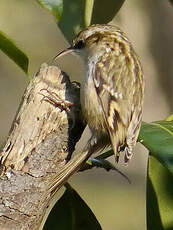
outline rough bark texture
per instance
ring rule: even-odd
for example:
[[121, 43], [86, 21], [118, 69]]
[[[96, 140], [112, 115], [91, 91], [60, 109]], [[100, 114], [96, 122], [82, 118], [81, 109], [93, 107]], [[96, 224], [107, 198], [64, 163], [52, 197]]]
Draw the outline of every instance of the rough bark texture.
[[[27, 88], [22, 101], [21, 105], [13, 123], [7, 142], [1, 154], [1, 165], [0, 192], [0, 229], [3, 230], [31, 229], [29, 230], [39, 229], [41, 223], [44, 217], [46, 210], [49, 205], [50, 201], [55, 193], [75, 171], [79, 168], [81, 164], [87, 157], [87, 151], [75, 154], [70, 161], [66, 162], [66, 156], [74, 150], [74, 146], [83, 131], [83, 126], [80, 120], [79, 88], [76, 83], [71, 83], [67, 75], [63, 73], [55, 66], [47, 66], [47, 64], [43, 64], [38, 72]], [[62, 100], [67, 100], [73, 104], [68, 112], [64, 110], [65, 106], [63, 103], [57, 107], [57, 99]]]

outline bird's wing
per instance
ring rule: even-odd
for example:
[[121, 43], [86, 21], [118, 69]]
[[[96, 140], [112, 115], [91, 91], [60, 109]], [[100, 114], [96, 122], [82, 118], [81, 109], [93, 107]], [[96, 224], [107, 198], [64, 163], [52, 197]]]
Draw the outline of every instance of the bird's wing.
[[96, 65], [95, 70], [95, 74], [93, 74], [93, 79], [96, 91], [101, 105], [104, 113], [105, 121], [110, 137], [114, 152], [116, 156], [117, 162], [119, 158], [119, 154], [120, 147], [126, 145], [127, 154], [132, 154], [132, 149], [135, 145], [138, 133], [139, 132], [134, 132], [140, 124], [141, 120], [136, 118], [140, 112], [141, 108], [142, 98], [135, 95], [137, 95], [141, 89], [142, 80], [137, 76], [141, 70], [140, 63], [136, 63], [135, 67], [133, 66], [136, 59], [130, 60], [124, 57], [117, 56], [111, 53], [105, 59], [103, 54], [100, 60]]

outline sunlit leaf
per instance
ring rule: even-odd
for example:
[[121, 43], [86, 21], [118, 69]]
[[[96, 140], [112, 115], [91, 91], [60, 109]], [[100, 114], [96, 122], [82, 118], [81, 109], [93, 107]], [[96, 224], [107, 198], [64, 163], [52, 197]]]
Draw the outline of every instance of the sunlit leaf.
[[85, 0], [85, 26], [89, 26], [91, 23], [92, 14], [93, 12], [94, 0]]
[[171, 173], [173, 174], [173, 121], [156, 121], [158, 122], [147, 123], [143, 122], [142, 125], [139, 136], [139, 140], [150, 152], [150, 154], [157, 158], [160, 162], [164, 164], [164, 166], [168, 168]]
[[66, 186], [66, 190], [61, 198], [60, 198], [51, 211], [44, 227], [44, 230], [50, 230], [48, 229], [55, 230], [59, 229], [64, 230], [101, 230], [101, 227], [92, 211], [91, 210], [84, 201], [74, 189], [68, 184]]
[[155, 157], [151, 156], [150, 155], [149, 166], [149, 179], [147, 189], [147, 223], [148, 227], [147, 230], [156, 230], [154, 229], [161, 230], [172, 230], [173, 228], [173, 198], [172, 200], [173, 194], [173, 176], [168, 169], [161, 164]]
[[172, 114], [168, 117], [167, 117], [166, 121], [173, 121], [173, 114]]
[[63, 0], [37, 0], [37, 1], [40, 5], [48, 10], [49, 10], [50, 13], [55, 17], [56, 21], [59, 21], [62, 15], [63, 9]]
[[28, 58], [23, 51], [18, 48], [15, 44], [6, 34], [1, 31], [0, 32], [0, 49], [11, 59], [26, 73], [28, 72], [28, 65], [29, 61]]
[[159, 209], [157, 196], [150, 178], [148, 176], [147, 185], [147, 208], [147, 230], [152, 230], [156, 229], [158, 230], [162, 230], [164, 229], [162, 225]]

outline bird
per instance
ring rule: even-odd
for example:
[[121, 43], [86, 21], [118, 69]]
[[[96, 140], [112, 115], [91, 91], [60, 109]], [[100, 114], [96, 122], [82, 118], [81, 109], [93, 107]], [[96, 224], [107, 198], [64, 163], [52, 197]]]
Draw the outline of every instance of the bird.
[[101, 150], [108, 146], [112, 146], [115, 155], [115, 159], [117, 163], [119, 162], [120, 154], [124, 150], [124, 161], [126, 165], [131, 158], [136, 144], [141, 124], [143, 107], [144, 93], [144, 80], [142, 67], [139, 58], [126, 34], [118, 27], [114, 25], [104, 24], [94, 24], [83, 29], [74, 39], [70, 47], [56, 55], [55, 59], [67, 54], [72, 53], [77, 54], [82, 60], [84, 64], [84, 72], [81, 78], [80, 99], [83, 116], [91, 131], [92, 137], [90, 141], [90, 145], [97, 145], [97, 149]]

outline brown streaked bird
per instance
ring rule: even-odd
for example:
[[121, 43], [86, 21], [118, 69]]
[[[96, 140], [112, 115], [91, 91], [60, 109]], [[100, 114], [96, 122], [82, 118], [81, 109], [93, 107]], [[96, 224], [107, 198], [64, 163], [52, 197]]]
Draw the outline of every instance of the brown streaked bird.
[[85, 73], [82, 77], [81, 86], [81, 105], [84, 116], [92, 132], [92, 140], [96, 141], [101, 149], [111, 144], [116, 157], [116, 161], [118, 162], [120, 153], [123, 149], [125, 151], [124, 162], [127, 163], [131, 158], [133, 153], [133, 149], [136, 143], [140, 128], [142, 115], [142, 109], [144, 93], [144, 84], [142, 68], [140, 62], [132, 45], [126, 35], [118, 27], [111, 25], [91, 25], [79, 33], [73, 41], [73, 43], [71, 47], [57, 55], [56, 58], [68, 53], [73, 52], [77, 53], [84, 61]]

